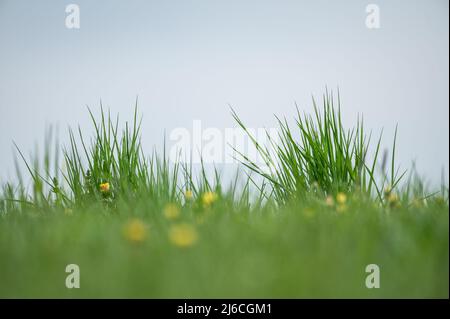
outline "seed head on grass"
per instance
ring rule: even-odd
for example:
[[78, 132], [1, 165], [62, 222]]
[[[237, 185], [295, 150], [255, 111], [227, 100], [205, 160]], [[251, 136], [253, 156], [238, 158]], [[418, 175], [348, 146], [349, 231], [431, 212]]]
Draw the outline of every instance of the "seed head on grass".
[[198, 239], [198, 235], [196, 230], [193, 226], [189, 224], [184, 223], [182, 224], [174, 225], [170, 228], [169, 233], [169, 239], [171, 243], [178, 247], [185, 248], [192, 246], [196, 243]]
[[169, 220], [173, 220], [178, 218], [180, 214], [180, 210], [178, 206], [177, 205], [173, 203], [169, 203], [164, 207], [164, 211], [163, 212], [165, 217]]
[[139, 219], [132, 219], [126, 223], [123, 229], [123, 234], [126, 240], [127, 240], [134, 243], [138, 243], [142, 242], [147, 238], [148, 234], [147, 226]]

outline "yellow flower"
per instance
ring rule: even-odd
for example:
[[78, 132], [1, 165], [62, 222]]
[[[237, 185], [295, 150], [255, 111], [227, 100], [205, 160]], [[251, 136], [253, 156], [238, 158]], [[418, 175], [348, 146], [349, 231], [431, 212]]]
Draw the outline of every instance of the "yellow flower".
[[193, 198], [193, 192], [190, 190], [186, 190], [185, 193], [185, 199], [189, 201], [190, 200]]
[[170, 220], [172, 220], [176, 219], [180, 215], [180, 211], [177, 205], [173, 203], [170, 203], [166, 205], [163, 212], [165, 217]]
[[392, 191], [391, 186], [390, 188], [389, 186], [385, 188], [384, 193], [385, 197], [388, 198]]
[[123, 231], [124, 236], [128, 241], [137, 243], [142, 242], [147, 238], [147, 228], [146, 226], [141, 220], [137, 219], [132, 219], [125, 224]]
[[182, 223], [184, 224], [180, 224], [172, 226], [169, 231], [169, 240], [175, 245], [183, 248], [192, 246], [198, 240], [198, 235], [194, 227], [189, 224]]
[[393, 208], [399, 206], [399, 199], [398, 195], [394, 193], [390, 193], [387, 197], [387, 201], [389, 205]]
[[338, 204], [343, 205], [347, 201], [347, 197], [345, 193], [339, 192], [336, 196], [336, 200]]
[[100, 190], [102, 193], [106, 193], [109, 192], [110, 188], [110, 184], [107, 182], [103, 183], [102, 182], [99, 186]]
[[331, 207], [334, 206], [334, 200], [332, 196], [327, 196], [326, 201], [325, 199], [326, 205]]
[[217, 195], [216, 193], [210, 191], [203, 194], [202, 199], [204, 206], [209, 206], [216, 201], [218, 196]]

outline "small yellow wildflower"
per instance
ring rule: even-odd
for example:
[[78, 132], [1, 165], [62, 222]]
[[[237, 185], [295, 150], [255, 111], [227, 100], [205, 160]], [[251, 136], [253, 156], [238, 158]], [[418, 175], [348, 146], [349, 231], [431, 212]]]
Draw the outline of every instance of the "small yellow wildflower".
[[176, 219], [180, 215], [180, 211], [179, 207], [175, 204], [174, 203], [170, 203], [166, 205], [163, 212], [165, 217], [170, 220], [172, 220]]
[[109, 192], [110, 188], [110, 184], [107, 182], [103, 183], [102, 182], [99, 186], [100, 190], [102, 193], [106, 193]]
[[147, 237], [147, 228], [146, 226], [141, 220], [137, 219], [133, 219], [131, 220], [125, 224], [123, 231], [124, 236], [128, 241], [136, 243], [143, 242]]
[[190, 190], [186, 190], [185, 193], [185, 198], [188, 202], [189, 201], [193, 198], [193, 192]]
[[184, 248], [192, 246], [197, 241], [198, 237], [197, 231], [195, 229], [192, 225], [183, 223], [185, 224], [180, 224], [172, 226], [169, 231], [169, 240], [176, 246]]
[[216, 201], [218, 196], [217, 195], [216, 193], [210, 191], [203, 194], [202, 199], [204, 206], [209, 206]]
[[332, 196], [327, 196], [326, 200], [325, 201], [326, 205], [330, 207], [334, 206], [334, 200]]
[[336, 200], [338, 204], [342, 205], [346, 203], [347, 199], [347, 198], [346, 194], [345, 194], [341, 192], [339, 192], [336, 196]]
[[387, 201], [389, 205], [393, 208], [399, 206], [400, 202], [399, 201], [398, 195], [394, 193], [390, 193], [387, 197]]
[[389, 186], [385, 188], [384, 192], [384, 196], [387, 198], [388, 198], [392, 191], [391, 186], [390, 188]]

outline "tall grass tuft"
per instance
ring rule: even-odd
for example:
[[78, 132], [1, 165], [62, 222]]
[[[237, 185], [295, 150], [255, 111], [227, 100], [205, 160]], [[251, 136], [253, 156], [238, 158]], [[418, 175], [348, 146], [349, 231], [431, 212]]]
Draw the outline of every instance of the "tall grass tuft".
[[320, 109], [313, 98], [314, 115], [301, 114], [298, 107], [295, 122], [295, 133], [286, 120], [276, 117], [279, 127], [279, 138], [277, 142], [267, 133], [269, 142], [265, 145], [258, 143], [232, 108], [232, 115], [238, 124], [249, 136], [265, 164], [264, 168], [236, 149], [237, 156], [243, 165], [261, 176], [270, 183], [272, 193], [279, 202], [284, 203], [290, 199], [303, 197], [312, 192], [318, 192], [323, 195], [358, 191], [368, 195], [374, 195], [383, 202], [383, 188], [388, 187], [393, 190], [405, 173], [399, 175], [395, 170], [395, 143], [397, 130], [394, 137], [394, 143], [391, 158], [391, 175], [381, 173], [381, 180], [377, 170], [381, 141], [381, 134], [376, 144], [374, 153], [368, 162], [368, 153], [371, 148], [370, 137], [366, 135], [362, 117], [358, 117], [356, 126], [351, 129], [345, 129], [342, 122], [340, 100], [339, 93], [336, 102], [332, 93], [327, 91], [323, 98], [323, 104]]
[[[101, 200], [107, 203], [113, 203], [117, 196], [126, 201], [132, 201], [142, 196], [157, 202], [176, 201], [178, 196], [177, 183], [179, 168], [179, 164], [170, 165], [164, 150], [162, 158], [154, 152], [148, 159], [143, 153], [140, 136], [141, 122], [137, 116], [137, 107], [136, 105], [132, 124], [126, 123], [120, 135], [118, 127], [119, 119], [112, 120], [108, 111], [107, 117], [102, 107], [100, 122], [96, 121], [94, 115], [89, 111], [95, 130], [95, 136], [88, 147], [80, 129], [79, 134], [81, 147], [77, 144], [74, 133], [70, 130], [70, 148], [64, 150], [64, 157], [67, 169], [66, 180], [70, 188], [74, 203], [83, 203]], [[101, 184], [108, 185], [107, 190], [101, 188]]]

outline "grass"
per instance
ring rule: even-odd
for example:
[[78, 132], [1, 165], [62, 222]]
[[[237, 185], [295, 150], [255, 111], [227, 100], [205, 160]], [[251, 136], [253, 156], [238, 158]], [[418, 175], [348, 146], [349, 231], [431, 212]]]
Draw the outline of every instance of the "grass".
[[[438, 194], [429, 194], [420, 179], [411, 172], [408, 177], [396, 167], [394, 142], [388, 166], [386, 156], [380, 157], [381, 136], [372, 144], [364, 129], [362, 119], [358, 119], [356, 127], [347, 131], [342, 125], [339, 96], [336, 102], [331, 93], [325, 93], [321, 109], [315, 103], [313, 116], [298, 113], [294, 131], [285, 120], [279, 120], [280, 138], [262, 146], [251, 136], [266, 165], [262, 167], [235, 150], [244, 167], [230, 186], [223, 185], [219, 172], [214, 171], [212, 179], [204, 166], [195, 176], [191, 165], [169, 163], [164, 149], [161, 156], [154, 152], [147, 158], [141, 148], [140, 123], [136, 107], [132, 122], [119, 131], [119, 119], [101, 110], [99, 121], [90, 110], [95, 135], [87, 141], [80, 130], [70, 132], [70, 143], [62, 152], [64, 165], [60, 168], [56, 147], [50, 147], [51, 133], [41, 163], [37, 155], [28, 162], [18, 147], [18, 154], [25, 161], [32, 183], [26, 184], [19, 172], [17, 185], [5, 184], [0, 197], [0, 297], [151, 297], [155, 298], [250, 297], [281, 297], [292, 298], [315, 297], [348, 297], [369, 298], [428, 297], [448, 298], [448, 211], [448, 188], [444, 186]], [[381, 289], [365, 288], [366, 265], [376, 263], [381, 270]], [[80, 265], [81, 289], [65, 288], [66, 264]], [[249, 132], [234, 110], [232, 115], [243, 130]]]
[[381, 142], [381, 134], [377, 142], [375, 152], [370, 163], [366, 163], [371, 139], [365, 135], [362, 117], [358, 119], [356, 127], [350, 130], [345, 129], [342, 123], [339, 96], [337, 100], [338, 104], [335, 108], [333, 94], [327, 92], [323, 99], [323, 107], [321, 112], [313, 98], [314, 115], [301, 115], [297, 106], [296, 128], [299, 132], [299, 142], [296, 138], [286, 119], [282, 120], [277, 117], [280, 131], [278, 144], [268, 133], [269, 145], [260, 145], [250, 133], [237, 114], [233, 111], [232, 115], [241, 128], [247, 133], [266, 165], [264, 169], [237, 150], [235, 150], [240, 156], [243, 165], [255, 172], [270, 182], [273, 195], [278, 202], [301, 199], [312, 191], [319, 190], [325, 195], [340, 192], [351, 192], [358, 191], [371, 197], [374, 188], [379, 201], [383, 202], [383, 190], [386, 186], [393, 191], [407, 171], [399, 175], [395, 165], [395, 150], [397, 130], [395, 132], [391, 158], [391, 167], [390, 180], [384, 169], [385, 163], [382, 164], [382, 181], [377, 183], [376, 165], [378, 161]]

